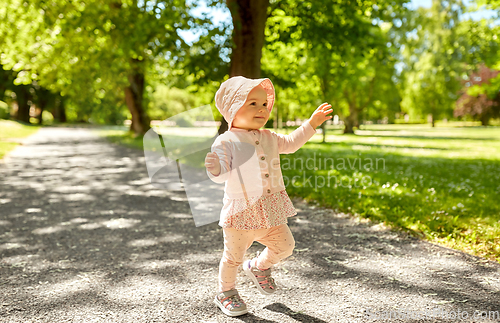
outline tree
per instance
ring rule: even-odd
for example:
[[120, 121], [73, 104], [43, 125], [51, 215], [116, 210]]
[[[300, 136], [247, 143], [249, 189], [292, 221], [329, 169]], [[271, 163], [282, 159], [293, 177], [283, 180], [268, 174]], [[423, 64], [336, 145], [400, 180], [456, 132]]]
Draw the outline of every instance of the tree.
[[436, 119], [442, 117], [452, 117], [454, 108], [462, 87], [462, 80], [474, 70], [483, 62], [490, 66], [498, 61], [498, 43], [497, 36], [500, 28], [484, 19], [480, 21], [466, 20], [462, 19], [462, 14], [466, 9], [460, 0], [446, 1], [434, 0], [431, 8], [420, 8], [416, 11], [409, 12], [400, 34], [402, 41], [402, 61], [404, 65], [402, 76], [403, 83], [401, 92], [403, 97], [402, 108], [414, 118], [418, 118], [431, 114], [433, 127]]
[[[391, 21], [397, 17], [397, 12], [405, 10], [402, 4], [406, 1], [360, 2], [333, 2], [326, 0], [322, 1], [277, 1], [273, 2], [268, 35], [268, 43], [294, 44], [286, 47], [295, 47], [301, 49], [290, 51], [299, 55], [295, 61], [302, 62], [302, 58], [306, 57], [302, 71], [309, 71], [306, 75], [299, 72], [290, 79], [290, 83], [299, 83], [303, 77], [310, 80], [308, 88], [300, 88], [301, 95], [313, 89], [319, 89], [319, 102], [308, 102], [315, 104], [322, 102], [330, 102], [345, 122], [345, 133], [354, 133], [354, 127], [359, 126], [359, 117], [368, 106], [372, 105], [376, 94], [382, 93], [376, 81], [376, 74], [381, 79], [390, 80], [394, 70], [394, 61], [389, 56], [387, 28], [383, 27], [385, 21]], [[289, 53], [281, 50], [280, 46], [271, 45], [276, 49], [272, 54], [284, 54], [271, 68], [276, 75], [287, 74], [282, 70], [291, 68], [278, 62], [290, 62]], [[376, 100], [384, 101], [385, 97], [381, 94]]]
[[403, 54], [405, 66], [405, 70], [403, 74], [405, 84], [404, 88], [402, 105], [405, 110], [415, 117], [430, 114], [433, 128], [437, 118], [450, 115], [460, 87], [460, 77], [464, 71], [463, 59], [465, 46], [458, 32], [460, 21], [460, 17], [465, 8], [461, 0], [444, 1], [440, 0], [433, 0], [431, 8], [422, 8], [408, 16], [408, 23], [403, 30], [408, 35], [404, 44]]
[[456, 108], [454, 111], [454, 117], [462, 117], [469, 114], [472, 118], [480, 120], [483, 126], [487, 126], [491, 118], [500, 117], [500, 79], [496, 79], [500, 72], [500, 71], [491, 69], [487, 67], [484, 64], [480, 66], [479, 71], [472, 73], [469, 78], [463, 82], [465, 86], [460, 97], [456, 103]]
[[[233, 26], [231, 40], [231, 54], [229, 72], [229, 77], [238, 76], [242, 76], [250, 78], [261, 78], [261, 66], [262, 48], [264, 44], [264, 31], [268, 15], [269, 0], [226, 0], [226, 5], [231, 14]], [[221, 134], [228, 130], [228, 126], [227, 121], [223, 118], [218, 133]], [[221, 3], [221, 0], [216, 0], [208, 3], [213, 6]]]
[[161, 55], [167, 56], [173, 61], [179, 58], [179, 53], [188, 48], [178, 34], [179, 30], [197, 22], [188, 15], [189, 6], [182, 0], [157, 1], [153, 4], [148, 1], [126, 0], [96, 0], [83, 2], [57, 0], [49, 2], [41, 0], [26, 2], [19, 0], [2, 0], [1, 8], [6, 8], [0, 28], [0, 36], [7, 40], [2, 50], [3, 64], [22, 73], [20, 80], [24, 85], [38, 78], [40, 85], [74, 99], [86, 97], [88, 103], [96, 109], [103, 108], [99, 105], [107, 94], [117, 97], [115, 90], [121, 88], [121, 101], [127, 106], [132, 118], [131, 130], [137, 135], [145, 133], [149, 128], [149, 118], [144, 108], [144, 90], [147, 79], [146, 72], [154, 58]]

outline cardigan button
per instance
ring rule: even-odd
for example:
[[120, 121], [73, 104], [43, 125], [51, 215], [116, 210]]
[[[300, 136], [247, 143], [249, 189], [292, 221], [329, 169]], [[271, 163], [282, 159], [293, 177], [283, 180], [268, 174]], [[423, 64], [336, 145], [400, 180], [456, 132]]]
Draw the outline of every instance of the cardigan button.
[[258, 145], [259, 145], [259, 141], [254, 142]]
[[267, 189], [267, 193], [270, 193], [272, 191], [269, 189]]
[[265, 174], [265, 177], [269, 177], [269, 174]]
[[261, 160], [265, 160], [265, 156], [263, 156], [262, 155]]

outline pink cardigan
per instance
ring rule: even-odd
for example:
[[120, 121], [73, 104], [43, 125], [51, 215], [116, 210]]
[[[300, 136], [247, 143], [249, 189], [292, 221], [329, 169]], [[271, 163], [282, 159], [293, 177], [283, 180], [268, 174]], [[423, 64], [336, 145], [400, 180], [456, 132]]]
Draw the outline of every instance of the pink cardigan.
[[285, 188], [281, 171], [279, 154], [288, 154], [293, 153], [306, 143], [316, 132], [308, 120], [289, 135], [279, 134], [266, 129], [258, 130], [247, 130], [239, 128], [233, 128], [218, 136], [212, 146], [211, 151], [218, 155], [221, 166], [221, 173], [216, 177], [207, 170], [207, 174], [214, 183], [225, 183], [225, 189], [224, 198], [233, 199], [256, 197], [268, 195], [284, 190]]

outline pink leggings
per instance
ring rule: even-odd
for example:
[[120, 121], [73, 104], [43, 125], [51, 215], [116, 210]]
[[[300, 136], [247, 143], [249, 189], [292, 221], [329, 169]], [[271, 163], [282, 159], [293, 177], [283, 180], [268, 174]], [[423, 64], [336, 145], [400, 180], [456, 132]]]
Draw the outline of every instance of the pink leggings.
[[223, 228], [224, 240], [224, 250], [219, 269], [219, 292], [227, 291], [235, 288], [237, 270], [238, 266], [242, 264], [246, 250], [256, 241], [266, 246], [264, 250], [257, 259], [257, 268], [266, 269], [291, 255], [295, 246], [295, 241], [287, 223], [266, 229], [248, 230], [240, 230], [232, 228]]

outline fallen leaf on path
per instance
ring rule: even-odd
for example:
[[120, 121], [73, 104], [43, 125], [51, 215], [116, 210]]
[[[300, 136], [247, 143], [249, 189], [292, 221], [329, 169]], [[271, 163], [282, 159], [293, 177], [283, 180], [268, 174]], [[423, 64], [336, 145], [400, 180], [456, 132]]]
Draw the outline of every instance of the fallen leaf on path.
[[335, 271], [333, 272], [331, 273], [333, 274], [338, 275], [342, 275], [347, 273], [345, 272]]
[[451, 301], [432, 301], [432, 303], [439, 305], [450, 303], [453, 303], [454, 301], [454, 299], [449, 300]]

